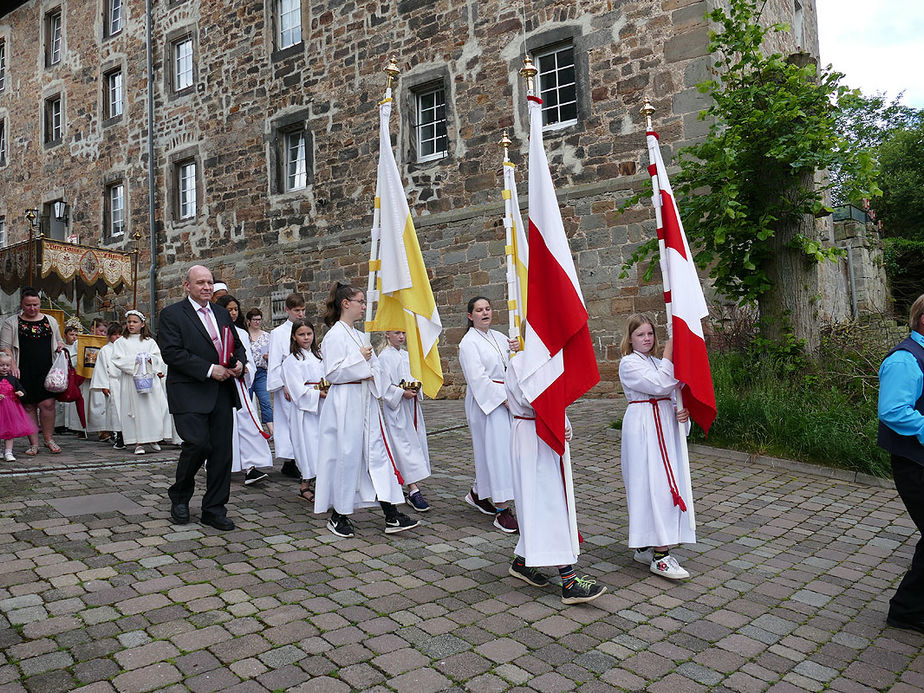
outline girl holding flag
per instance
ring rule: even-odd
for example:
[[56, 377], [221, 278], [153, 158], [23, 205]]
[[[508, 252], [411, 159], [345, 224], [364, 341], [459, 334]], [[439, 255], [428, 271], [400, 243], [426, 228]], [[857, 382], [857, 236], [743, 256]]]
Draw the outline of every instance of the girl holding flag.
[[[619, 374], [624, 393], [629, 403], [622, 423], [622, 468], [629, 515], [629, 547], [634, 549], [633, 560], [649, 565], [651, 573], [673, 580], [689, 578], [689, 574], [669, 552], [669, 545], [696, 542], [689, 463], [679, 447], [685, 442], [679, 436], [689, 434], [689, 412], [685, 409], [675, 410], [676, 397], [682, 385], [674, 376], [672, 339], [667, 340], [662, 359], [654, 357], [658, 344], [652, 320], [645, 314], [629, 315], [622, 341]], [[682, 433], [673, 419], [685, 425]]]

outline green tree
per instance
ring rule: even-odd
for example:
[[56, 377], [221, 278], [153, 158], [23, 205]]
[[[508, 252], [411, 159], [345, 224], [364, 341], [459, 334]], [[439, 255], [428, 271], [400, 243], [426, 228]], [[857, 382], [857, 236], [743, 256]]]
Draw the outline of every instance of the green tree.
[[883, 222], [884, 234], [889, 237], [900, 237], [924, 242], [924, 118], [919, 117], [916, 124], [906, 128], [893, 130], [880, 146], [878, 151], [882, 174], [881, 183], [882, 195], [874, 204], [878, 216]]
[[[760, 26], [760, 17], [767, 0], [730, 0], [728, 9], [717, 8], [706, 15], [720, 28], [711, 34], [710, 49], [715, 58], [715, 78], [699, 85], [700, 91], [710, 96], [713, 104], [700, 115], [713, 121], [705, 139], [680, 151], [681, 173], [672, 181], [680, 194], [684, 225], [700, 266], [708, 266], [717, 290], [741, 304], [758, 304], [764, 337], [781, 343], [793, 335], [813, 352], [819, 343], [815, 301], [819, 291], [817, 264], [836, 257], [839, 251], [823, 242], [815, 220], [828, 212], [824, 200], [833, 183], [817, 173], [835, 167], [854, 173], [844, 189], [848, 196], [870, 197], [877, 193], [875, 160], [869, 151], [853, 145], [838, 129], [839, 103], [852, 92], [840, 83], [842, 75], [827, 68], [819, 70], [806, 54], [785, 55], [764, 51], [768, 35], [786, 30], [785, 25]], [[629, 261], [638, 260], [655, 247], [650, 243]]]

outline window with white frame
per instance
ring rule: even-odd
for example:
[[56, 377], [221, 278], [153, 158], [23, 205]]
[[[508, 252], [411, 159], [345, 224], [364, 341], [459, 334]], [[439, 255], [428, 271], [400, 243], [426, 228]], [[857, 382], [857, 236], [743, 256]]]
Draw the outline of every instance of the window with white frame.
[[0, 93], [4, 90], [5, 86], [6, 70], [6, 41], [0, 38]]
[[193, 83], [193, 41], [191, 36], [187, 36], [174, 43], [173, 56], [174, 91], [178, 92], [184, 89], [191, 87]]
[[106, 36], [112, 36], [121, 32], [123, 19], [122, 16], [122, 0], [106, 0], [107, 7], [106, 18]]
[[283, 49], [294, 45], [300, 43], [302, 39], [301, 28], [301, 0], [277, 0], [277, 24], [278, 28], [277, 43], [278, 49]]
[[445, 157], [448, 150], [448, 143], [446, 119], [445, 91], [443, 85], [432, 87], [426, 87], [415, 92], [416, 128], [416, 143], [417, 161], [428, 161]]
[[108, 236], [110, 238], [116, 238], [124, 235], [125, 225], [125, 190], [124, 183], [118, 182], [108, 186], [106, 192], [105, 208]]
[[176, 164], [177, 172], [176, 178], [177, 186], [178, 218], [182, 220], [194, 218], [197, 212], [196, 185], [196, 164], [194, 160], [187, 160]]
[[542, 106], [543, 126], [565, 126], [577, 121], [577, 88], [573, 45], [568, 43], [535, 54], [536, 62], [539, 71], [538, 75], [540, 91], [539, 95], [543, 102]]
[[304, 130], [299, 130], [285, 133], [285, 154], [286, 170], [285, 191], [304, 189], [307, 185], [307, 167], [306, 144], [306, 135]]
[[54, 65], [61, 61], [62, 43], [62, 12], [60, 7], [46, 14], [46, 67]]
[[123, 74], [120, 68], [106, 73], [106, 109], [105, 113], [107, 118], [116, 118], [122, 115], [123, 111]]
[[44, 117], [45, 123], [45, 144], [57, 143], [62, 138], [63, 126], [63, 121], [62, 100], [60, 94], [46, 99]]
[[0, 167], [5, 166], [7, 162], [7, 145], [6, 122], [4, 118], [0, 118]]

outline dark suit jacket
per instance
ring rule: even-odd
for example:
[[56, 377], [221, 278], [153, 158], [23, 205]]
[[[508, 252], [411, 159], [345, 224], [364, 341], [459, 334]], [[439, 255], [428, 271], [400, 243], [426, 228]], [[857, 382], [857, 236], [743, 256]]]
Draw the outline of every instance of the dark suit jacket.
[[[239, 408], [241, 404], [233, 378], [220, 382], [208, 376], [209, 367], [219, 362], [218, 354], [206, 329], [187, 298], [167, 307], [160, 312], [157, 339], [163, 359], [168, 367], [166, 386], [170, 414], [197, 413], [208, 413], [214, 410], [220, 388], [227, 388], [232, 395], [235, 408]], [[226, 326], [231, 328], [231, 333], [235, 340], [234, 355], [240, 363], [247, 363], [246, 351], [238, 339], [228, 311], [222, 307], [212, 303], [211, 308], [218, 324], [219, 334], [223, 334]]]

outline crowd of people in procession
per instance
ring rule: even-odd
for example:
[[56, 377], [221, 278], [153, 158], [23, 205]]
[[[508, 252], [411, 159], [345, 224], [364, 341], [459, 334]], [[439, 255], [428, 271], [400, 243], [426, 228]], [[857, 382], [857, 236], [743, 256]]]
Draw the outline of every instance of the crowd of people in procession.
[[[363, 290], [336, 282], [323, 309], [324, 332], [306, 316], [306, 301], [293, 292], [285, 300], [286, 321], [268, 333], [259, 308], [247, 310], [204, 266], [193, 266], [184, 279], [187, 298], [162, 310], [155, 340], [147, 315], [129, 309], [120, 323], [92, 322], [91, 331], [109, 340], [98, 352], [92, 377], [81, 385], [86, 411], [85, 427], [69, 403], [58, 414], [58, 425], [142, 455], [166, 442], [182, 444], [175, 483], [169, 490], [172, 521], [186, 524], [197, 471], [207, 465], [201, 521], [222, 531], [235, 528], [226, 511], [232, 472], [247, 486], [265, 481], [276, 457], [282, 461], [282, 474], [298, 480], [297, 499], [327, 518], [326, 529], [343, 538], [356, 534], [351, 519], [356, 509], [380, 506], [387, 535], [415, 528], [420, 521], [398, 509], [405, 502], [418, 514], [432, 509], [424, 494], [431, 471], [420, 383], [413, 379], [403, 331], [386, 331], [384, 347], [376, 354], [366, 334], [355, 327], [367, 309]], [[564, 604], [590, 602], [607, 588], [575, 572], [579, 546], [574, 497], [565, 489], [563, 460], [536, 435], [535, 414], [519, 386], [519, 341], [491, 329], [494, 311], [488, 298], [476, 295], [465, 308], [468, 329], [459, 345], [459, 358], [466, 385], [465, 409], [473, 446], [474, 480], [463, 501], [490, 518], [497, 530], [519, 536], [509, 574], [539, 589], [554, 582], [539, 568], [557, 566]], [[668, 580], [690, 577], [670, 552], [671, 545], [696, 542], [689, 466], [678, 449], [690, 423], [687, 411], [677, 407], [670, 339], [660, 359], [652, 319], [634, 314], [627, 321], [619, 373], [629, 404], [623, 423], [622, 467], [629, 515], [629, 544], [634, 559]], [[21, 312], [4, 321], [0, 330], [0, 434], [10, 461], [14, 438], [28, 437], [27, 456], [40, 453], [38, 434], [52, 455], [62, 450], [55, 440], [55, 395], [43, 387], [56, 352], [66, 350], [75, 362], [78, 326], [68, 322], [63, 333], [54, 317], [41, 313], [39, 295], [29, 288], [22, 292]], [[572, 426], [566, 420], [566, 439], [571, 440]]]

